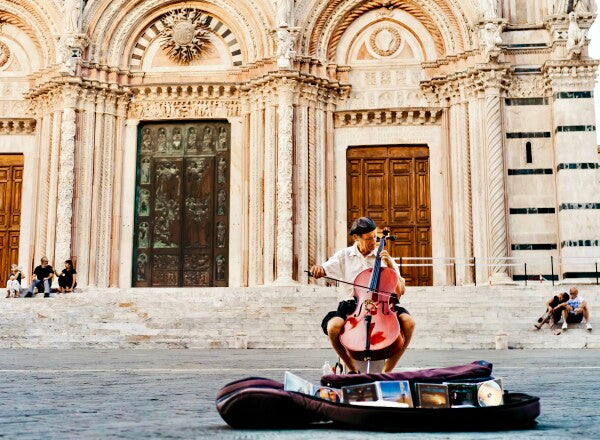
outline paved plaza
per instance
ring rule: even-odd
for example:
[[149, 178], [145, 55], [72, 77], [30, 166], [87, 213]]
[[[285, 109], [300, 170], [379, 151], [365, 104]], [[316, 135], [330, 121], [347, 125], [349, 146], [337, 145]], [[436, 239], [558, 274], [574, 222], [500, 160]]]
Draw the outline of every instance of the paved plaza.
[[326, 426], [315, 429], [299, 431], [236, 431], [229, 428], [216, 412], [214, 398], [218, 389], [229, 381], [252, 375], [282, 380], [284, 371], [288, 369], [315, 382], [319, 379], [321, 366], [325, 360], [335, 361], [330, 350], [0, 350], [0, 438], [51, 439], [82, 438], [90, 439], [113, 438], [299, 439], [334, 438], [345, 439], [383, 438], [512, 439], [540, 438], [551, 439], [585, 439], [600, 438], [600, 411], [598, 406], [600, 389], [600, 351], [593, 350], [427, 351], [408, 350], [400, 365], [401, 369], [438, 367], [484, 359], [495, 363], [494, 374], [505, 379], [505, 387], [510, 390], [526, 392], [541, 397], [542, 412], [537, 429], [517, 432], [470, 433], [368, 434], [350, 431], [333, 431]]

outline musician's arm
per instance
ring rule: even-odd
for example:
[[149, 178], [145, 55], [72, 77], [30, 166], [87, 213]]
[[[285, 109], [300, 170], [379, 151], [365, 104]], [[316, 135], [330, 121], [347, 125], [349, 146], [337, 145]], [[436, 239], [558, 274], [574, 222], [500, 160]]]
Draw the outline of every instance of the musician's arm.
[[397, 283], [395, 290], [395, 292], [400, 298], [405, 292], [405, 280], [404, 278], [400, 276]]
[[315, 277], [315, 278], [319, 278], [325, 276], [332, 278], [340, 279], [344, 280], [343, 273], [343, 258], [340, 250], [330, 258], [324, 263], [320, 266], [312, 266], [311, 271]]

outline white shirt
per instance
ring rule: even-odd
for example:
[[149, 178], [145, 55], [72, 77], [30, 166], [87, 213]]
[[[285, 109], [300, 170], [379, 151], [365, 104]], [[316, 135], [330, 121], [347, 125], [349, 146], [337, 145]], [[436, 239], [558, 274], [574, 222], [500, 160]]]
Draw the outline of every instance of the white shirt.
[[20, 291], [20, 283], [16, 279], [11, 281], [10, 278], [7, 282], [7, 287], [6, 285], [7, 290], [12, 291]]
[[[337, 252], [328, 260], [322, 266], [326, 272], [326, 276], [348, 282], [353, 283], [357, 275], [365, 269], [373, 268], [377, 253], [377, 248], [365, 257], [358, 249], [358, 244], [356, 241], [354, 245], [343, 249]], [[346, 291], [349, 295], [353, 295], [354, 287], [350, 285], [343, 285]], [[398, 266], [392, 258], [392, 267], [401, 279]], [[387, 267], [386, 263], [382, 260], [382, 266]]]

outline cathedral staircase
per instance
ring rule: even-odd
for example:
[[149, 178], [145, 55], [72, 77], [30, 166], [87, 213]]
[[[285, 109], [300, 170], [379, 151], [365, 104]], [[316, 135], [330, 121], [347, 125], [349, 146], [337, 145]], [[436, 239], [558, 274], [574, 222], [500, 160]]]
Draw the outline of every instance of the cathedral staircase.
[[[0, 299], [0, 348], [296, 348], [326, 348], [329, 343], [320, 328], [321, 317], [329, 310], [335, 308], [340, 294], [335, 288], [311, 287], [295, 287], [171, 289], [167, 288], [133, 289], [86, 289], [72, 294], [46, 299], [38, 297], [31, 299]], [[530, 287], [508, 286], [458, 287], [410, 287], [401, 302], [410, 312], [417, 323], [411, 347], [421, 349], [495, 349], [499, 334], [505, 333], [509, 348], [600, 348], [600, 289], [596, 286], [580, 286], [580, 294], [588, 301], [595, 330], [591, 333], [586, 331], [583, 325], [571, 325], [567, 332], [555, 337], [546, 326], [540, 331], [533, 330], [533, 325], [544, 309], [544, 303], [551, 294], [568, 289], [560, 286], [539, 285]]]

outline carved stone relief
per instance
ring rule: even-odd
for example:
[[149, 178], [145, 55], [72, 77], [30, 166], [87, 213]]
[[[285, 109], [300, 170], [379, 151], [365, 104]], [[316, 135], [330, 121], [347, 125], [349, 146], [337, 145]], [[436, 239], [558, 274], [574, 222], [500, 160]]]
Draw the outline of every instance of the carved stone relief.
[[9, 48], [4, 42], [0, 41], [0, 69], [2, 69], [7, 64], [10, 57], [11, 53]]

